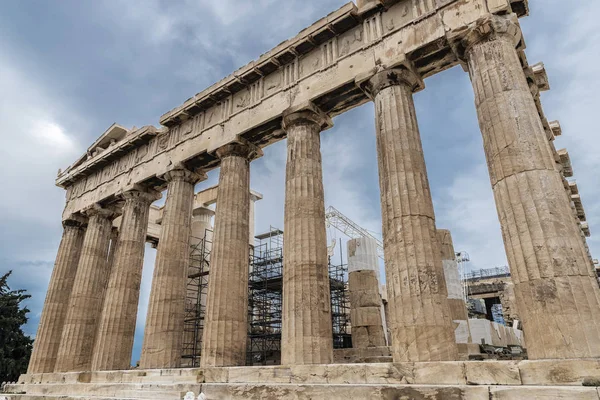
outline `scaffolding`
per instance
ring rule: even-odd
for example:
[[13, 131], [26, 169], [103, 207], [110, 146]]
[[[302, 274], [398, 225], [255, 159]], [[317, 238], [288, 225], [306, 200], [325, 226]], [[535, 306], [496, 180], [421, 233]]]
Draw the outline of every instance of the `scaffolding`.
[[191, 241], [197, 243], [191, 246], [188, 274], [188, 279], [186, 291], [185, 314], [182, 353], [182, 367], [198, 367], [200, 363], [201, 349], [201, 345], [206, 307], [206, 300], [208, 288], [208, 280], [210, 261], [210, 253], [212, 246], [212, 230], [206, 229], [202, 238], [193, 237]]
[[[247, 365], [280, 365], [281, 355], [282, 288], [283, 264], [283, 231], [271, 226], [269, 232], [255, 237], [257, 241], [251, 259], [249, 286], [249, 321], [250, 329], [248, 338], [247, 357]], [[338, 265], [333, 265], [330, 258], [329, 265], [333, 338], [333, 348], [344, 348], [351, 347], [349, 305], [347, 291], [347, 266], [342, 263]]]
[[283, 246], [283, 232], [276, 228], [270, 227], [269, 232], [255, 237], [257, 241], [251, 254], [249, 282], [249, 331], [247, 349], [247, 365], [265, 365], [279, 363], [281, 356], [280, 344], [281, 340], [282, 305]]

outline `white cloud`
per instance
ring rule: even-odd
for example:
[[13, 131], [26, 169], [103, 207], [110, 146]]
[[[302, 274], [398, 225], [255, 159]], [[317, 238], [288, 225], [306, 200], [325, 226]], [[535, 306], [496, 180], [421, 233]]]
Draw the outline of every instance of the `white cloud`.
[[45, 90], [44, 85], [34, 80], [35, 73], [26, 69], [6, 53], [1, 53], [0, 58], [4, 61], [0, 65], [0, 89], [5, 100], [0, 108], [0, 116], [3, 144], [0, 148], [0, 168], [5, 171], [4, 184], [11, 188], [10, 195], [3, 196], [0, 200], [0, 214], [7, 218], [17, 218], [37, 221], [41, 224], [56, 224], [60, 222], [60, 215], [64, 200], [64, 191], [54, 187], [53, 182], [56, 176], [59, 164], [65, 166], [72, 162], [79, 154], [80, 146], [60, 121], [62, 114], [60, 100]]

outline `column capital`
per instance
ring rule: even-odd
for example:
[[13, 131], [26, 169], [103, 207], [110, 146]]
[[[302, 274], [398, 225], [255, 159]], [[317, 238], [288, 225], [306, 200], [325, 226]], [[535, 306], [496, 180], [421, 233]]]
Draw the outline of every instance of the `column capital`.
[[261, 148], [240, 137], [238, 137], [235, 142], [227, 144], [215, 150], [215, 154], [221, 159], [231, 156], [235, 156], [245, 158], [251, 161], [255, 159], [259, 158], [263, 156], [263, 152]]
[[423, 90], [425, 87], [422, 77], [415, 70], [410, 62], [406, 61], [400, 65], [389, 68], [380, 68], [377, 72], [371, 73], [369, 77], [359, 78], [357, 81], [358, 86], [362, 88], [369, 97], [373, 98], [382, 90], [391, 86], [404, 85], [409, 87], [413, 93]]
[[207, 174], [203, 171], [198, 170], [196, 171], [192, 171], [181, 164], [177, 164], [170, 169], [164, 174], [160, 177], [168, 182], [175, 181], [183, 181], [194, 184], [207, 179]]
[[117, 196], [123, 198], [127, 204], [127, 202], [141, 202], [150, 204], [159, 199], [163, 196], [160, 192], [147, 188], [136, 185], [134, 188], [117, 194]]
[[331, 128], [333, 125], [331, 118], [322, 112], [315, 106], [313, 104], [309, 104], [302, 107], [287, 109], [283, 114], [283, 121], [282, 126], [285, 131], [294, 126], [303, 124], [318, 125], [321, 131]]
[[522, 32], [516, 14], [512, 14], [505, 16], [501, 16], [489, 14], [480, 18], [468, 26], [459, 28], [448, 33], [447, 37], [457, 56], [461, 60], [465, 60], [465, 56], [475, 44], [488, 40], [501, 39], [508, 40], [513, 43], [516, 48], [522, 40]]
[[97, 203], [83, 211], [83, 214], [89, 218], [98, 217], [112, 220], [117, 217], [121, 213], [117, 209], [112, 207], [108, 208]]
[[211, 217], [215, 215], [215, 211], [205, 206], [200, 206], [202, 207], [195, 208], [192, 213], [193, 218], [194, 217]]
[[70, 216], [62, 222], [63, 228], [71, 227], [80, 228], [88, 224], [88, 219], [84, 215], [78, 214], [73, 214]]

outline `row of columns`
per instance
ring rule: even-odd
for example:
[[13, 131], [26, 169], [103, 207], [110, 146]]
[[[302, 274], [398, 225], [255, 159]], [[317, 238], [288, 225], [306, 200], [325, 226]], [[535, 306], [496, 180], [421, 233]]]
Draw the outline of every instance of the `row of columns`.
[[[471, 78], [489, 172], [519, 308], [532, 359], [600, 357], [600, 294], [558, 170], [555, 165], [534, 100], [531, 94], [516, 49], [522, 35], [513, 17], [490, 16], [453, 38], [459, 56], [465, 61]], [[453, 321], [444, 274], [440, 244], [412, 93], [424, 88], [423, 81], [408, 62], [392, 68], [382, 69], [359, 84], [375, 103], [377, 149], [392, 352], [395, 362], [457, 360]], [[128, 369], [140, 284], [147, 210], [154, 197], [148, 190], [125, 194], [121, 232], [115, 252], [112, 272], [106, 262], [112, 211], [96, 208], [88, 212], [89, 221], [85, 232], [80, 222], [67, 220], [28, 372], [70, 371], [96, 369]], [[314, 107], [284, 114], [283, 125], [288, 137], [285, 196], [282, 349], [282, 364], [332, 363], [333, 356], [320, 139], [320, 132], [332, 123]], [[261, 153], [250, 144], [241, 142], [220, 148], [221, 168], [201, 362], [202, 366], [244, 365], [246, 348], [249, 217], [248, 203], [250, 161]], [[178, 367], [181, 357], [183, 318], [194, 185], [204, 177], [181, 167], [167, 173], [168, 192], [154, 272], [140, 368]]]

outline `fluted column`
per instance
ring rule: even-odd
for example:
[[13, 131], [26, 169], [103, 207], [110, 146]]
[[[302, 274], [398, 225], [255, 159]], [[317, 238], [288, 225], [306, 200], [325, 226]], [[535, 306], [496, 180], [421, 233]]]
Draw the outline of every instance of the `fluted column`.
[[380, 71], [366, 83], [365, 87], [374, 99], [376, 112], [376, 130], [386, 274], [392, 343], [392, 354], [395, 362], [410, 361], [434, 361], [453, 360], [457, 358], [457, 349], [454, 338], [454, 331], [449, 312], [447, 294], [436, 231], [434, 212], [413, 99], [413, 92], [423, 88], [422, 80], [408, 67]]
[[564, 190], [561, 176], [555, 165], [539, 115], [532, 97], [515, 47], [522, 39], [516, 16], [507, 17], [491, 16], [482, 19], [469, 30], [456, 33], [459, 38], [457, 49], [465, 55], [475, 95], [475, 101], [492, 185], [519, 311], [528, 345], [529, 359], [600, 357], [600, 292], [576, 222], [572, 214], [570, 200]]
[[221, 167], [219, 180], [211, 261], [207, 300], [207, 307], [202, 344], [201, 366], [244, 366], [246, 361], [246, 352], [248, 317], [249, 221], [250, 187], [250, 160], [257, 152], [253, 145], [242, 144], [229, 144], [216, 151], [221, 161]]
[[455, 338], [457, 343], [471, 343], [471, 338], [468, 318], [468, 314], [463, 291], [462, 282], [458, 268], [458, 264], [450, 230], [438, 229], [437, 231], [438, 241], [440, 246], [442, 263], [448, 294], [448, 301], [451, 318], [455, 325]]
[[322, 164], [320, 146], [320, 133], [327, 120], [315, 111], [302, 111], [284, 116], [284, 128], [287, 133], [287, 152], [284, 233], [283, 293], [281, 359], [282, 365], [309, 364], [326, 364], [332, 362], [333, 355], [330, 289], [328, 270], [327, 245], [325, 222], [324, 194], [322, 178]]
[[89, 220], [74, 281], [67, 314], [57, 358], [55, 372], [87, 371], [91, 370], [92, 353], [99, 319], [101, 314], [103, 301], [110, 268], [107, 260], [112, 226], [113, 211], [96, 206], [86, 212]]
[[92, 371], [115, 370], [122, 370], [130, 368], [139, 298], [150, 204], [159, 198], [160, 194], [137, 190], [132, 190], [122, 194], [125, 201], [118, 239], [113, 245], [114, 249], [113, 261], [93, 354]]
[[49, 373], [54, 371], [58, 350], [70, 299], [82, 247], [85, 231], [84, 226], [85, 218], [80, 217], [67, 220], [63, 222], [63, 233], [42, 312], [28, 369], [28, 374], [43, 373]]
[[190, 245], [191, 223], [194, 194], [194, 184], [204, 177], [180, 167], [165, 174], [164, 178], [168, 183], [168, 189], [154, 271], [146, 322], [140, 367], [145, 369], [156, 368], [170, 368], [177, 367], [181, 364], [182, 342], [184, 325], [187, 276], [190, 254]]

